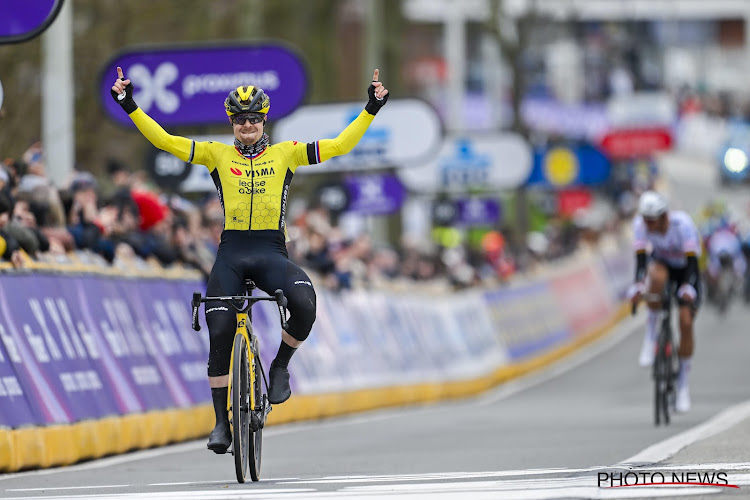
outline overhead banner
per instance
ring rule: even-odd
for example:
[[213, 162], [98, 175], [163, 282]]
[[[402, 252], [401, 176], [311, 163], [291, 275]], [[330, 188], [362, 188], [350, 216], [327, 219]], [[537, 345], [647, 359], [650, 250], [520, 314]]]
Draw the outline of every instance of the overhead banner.
[[434, 159], [419, 166], [399, 170], [398, 174], [403, 183], [413, 191], [433, 193], [438, 192], [462, 192], [470, 190], [485, 190], [512, 189], [522, 184], [527, 178], [531, 170], [531, 150], [523, 138], [515, 134], [491, 134], [493, 135], [467, 137], [463, 136], [452, 137], [445, 140], [438, 154]]
[[115, 56], [103, 69], [100, 85], [100, 94], [105, 110], [116, 122], [133, 127], [131, 121], [109, 94], [117, 74], [116, 67], [123, 67], [124, 76], [132, 81], [135, 87], [134, 99], [139, 106], [162, 126], [228, 123], [223, 103], [229, 92], [239, 86], [254, 85], [262, 88], [270, 98], [269, 120], [276, 120], [289, 114], [303, 102], [308, 84], [307, 72], [302, 59], [297, 53], [282, 45], [264, 44], [249, 44], [228, 46], [192, 46], [177, 48], [141, 48]]
[[[389, 99], [387, 106], [381, 110], [355, 148], [348, 154], [330, 159], [318, 165], [297, 169], [297, 174], [337, 171], [358, 171], [386, 167], [404, 167], [430, 160], [439, 146], [442, 135], [440, 118], [432, 107], [419, 99]], [[364, 99], [360, 102], [352, 103], [317, 105], [302, 107], [289, 117], [279, 121], [274, 127], [272, 139], [274, 143], [286, 141], [313, 142], [322, 139], [335, 138], [360, 114], [366, 103]]]
[[62, 7], [63, 0], [0, 0], [0, 44], [22, 42], [33, 38], [39, 35], [52, 23]]

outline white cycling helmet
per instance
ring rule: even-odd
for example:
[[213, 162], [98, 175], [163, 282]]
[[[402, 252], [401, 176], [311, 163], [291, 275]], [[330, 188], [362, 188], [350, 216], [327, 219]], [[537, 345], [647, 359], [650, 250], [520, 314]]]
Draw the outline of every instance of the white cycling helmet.
[[638, 213], [643, 217], [649, 219], [655, 219], [666, 213], [668, 210], [668, 205], [666, 199], [660, 194], [654, 191], [646, 191], [640, 196], [638, 207]]

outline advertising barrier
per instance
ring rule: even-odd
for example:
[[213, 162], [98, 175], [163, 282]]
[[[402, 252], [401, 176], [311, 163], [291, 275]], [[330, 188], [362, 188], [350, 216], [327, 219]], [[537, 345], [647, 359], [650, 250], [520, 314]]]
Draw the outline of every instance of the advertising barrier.
[[[207, 435], [214, 424], [207, 379], [208, 333], [201, 313], [202, 332], [192, 331], [190, 301], [193, 291], [205, 292], [198, 276], [183, 279], [167, 276], [128, 275], [111, 272], [59, 272], [39, 271], [0, 273], [0, 471], [47, 467]], [[274, 407], [269, 425], [370, 409], [472, 395], [550, 362], [601, 334], [624, 314], [620, 296], [631, 270], [618, 245], [612, 251], [591, 253], [555, 268], [544, 277], [489, 290], [471, 290], [438, 295], [414, 291], [393, 292], [361, 290], [341, 294], [317, 288], [317, 318], [311, 334], [290, 365], [293, 399]], [[278, 310], [272, 302], [259, 302], [253, 309], [252, 323], [261, 347], [263, 365], [268, 368], [279, 344]]]

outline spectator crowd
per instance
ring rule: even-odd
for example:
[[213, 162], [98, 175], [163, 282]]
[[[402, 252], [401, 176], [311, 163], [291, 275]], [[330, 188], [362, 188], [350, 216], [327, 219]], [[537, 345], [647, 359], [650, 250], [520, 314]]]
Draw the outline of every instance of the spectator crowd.
[[[224, 221], [223, 211], [215, 192], [206, 193], [203, 200], [189, 200], [179, 195], [163, 193], [149, 182], [144, 170], [133, 170], [113, 159], [106, 166], [105, 186], [88, 171], [74, 171], [64, 188], [56, 188], [48, 176], [41, 144], [36, 142], [18, 159], [6, 159], [0, 166], [0, 249], [2, 257], [16, 268], [27, 267], [30, 261], [59, 262], [73, 255], [83, 255], [107, 265], [123, 267], [136, 261], [155, 261], [163, 267], [179, 264], [197, 270], [207, 279], [216, 254]], [[368, 234], [348, 235], [335, 223], [326, 208], [306, 207], [289, 213], [289, 256], [309, 272], [318, 285], [333, 290], [360, 288], [403, 288], [417, 283], [446, 290], [508, 282], [517, 271], [531, 269], [535, 263], [571, 253], [590, 225], [553, 221], [544, 233], [531, 233], [522, 252], [506, 241], [506, 235], [496, 228], [485, 233], [478, 245], [445, 245], [404, 240], [397, 247], [376, 242]]]

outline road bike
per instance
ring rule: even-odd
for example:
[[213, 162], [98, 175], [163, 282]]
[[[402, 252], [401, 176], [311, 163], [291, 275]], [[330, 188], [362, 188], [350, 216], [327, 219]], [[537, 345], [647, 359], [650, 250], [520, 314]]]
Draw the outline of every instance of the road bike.
[[[654, 383], [654, 409], [655, 425], [659, 425], [663, 422], [667, 426], [670, 422], [670, 412], [674, 410], [676, 395], [676, 382], [679, 369], [679, 360], [674, 338], [674, 332], [671, 319], [672, 299], [675, 288], [675, 283], [667, 283], [663, 293], [649, 293], [643, 294], [642, 299], [648, 302], [661, 302], [661, 322], [655, 346], [655, 355], [652, 367], [652, 376]], [[634, 315], [638, 304], [634, 304], [632, 310]]]
[[209, 297], [201, 296], [200, 292], [194, 292], [192, 300], [192, 328], [199, 332], [198, 312], [201, 303], [212, 301], [220, 301], [232, 307], [236, 313], [236, 328], [230, 360], [230, 373], [227, 404], [232, 430], [232, 453], [234, 457], [236, 476], [239, 484], [247, 481], [248, 464], [251, 481], [259, 481], [261, 469], [262, 432], [272, 407], [268, 399], [268, 382], [262, 366], [258, 337], [253, 333], [251, 307], [259, 301], [275, 301], [279, 309], [281, 326], [285, 331], [288, 327], [286, 313], [287, 300], [281, 289], [276, 290], [273, 296], [251, 296], [256, 286], [251, 280], [246, 280], [246, 295]]

